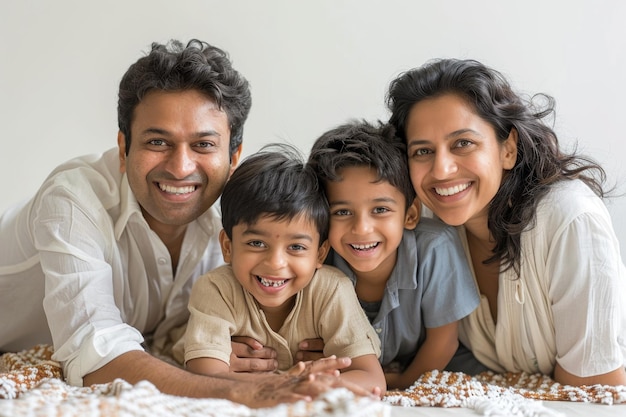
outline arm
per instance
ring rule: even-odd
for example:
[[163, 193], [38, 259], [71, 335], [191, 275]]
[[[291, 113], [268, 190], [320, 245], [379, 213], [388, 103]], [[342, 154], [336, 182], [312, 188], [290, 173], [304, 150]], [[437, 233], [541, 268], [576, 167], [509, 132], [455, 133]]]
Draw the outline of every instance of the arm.
[[[74, 185], [63, 187], [66, 175], [56, 179], [60, 186], [46, 188], [45, 193], [38, 201], [33, 227], [34, 244], [38, 250], [42, 269], [45, 275], [45, 293], [43, 304], [53, 341], [55, 352], [53, 358], [62, 363], [64, 376], [71, 385], [82, 385], [84, 374], [124, 353], [135, 350], [143, 350], [140, 344], [143, 340], [139, 331], [120, 319], [126, 314], [118, 307], [124, 304], [124, 298], [133, 298], [135, 308], [144, 308], [148, 296], [126, 293], [127, 267], [116, 246], [112, 219], [107, 214], [100, 201], [104, 179], [89, 170], [84, 170], [79, 178], [73, 178]], [[135, 252], [127, 257], [135, 260], [135, 265], [141, 262]]]
[[186, 362], [185, 366], [187, 370], [195, 374], [207, 375], [211, 376], [229, 372], [230, 368], [229, 364], [217, 359], [209, 357], [201, 357], [199, 358], [192, 359]]
[[[359, 385], [378, 396], [386, 391], [386, 385], [383, 371], [378, 359], [380, 353], [380, 339], [370, 324], [360, 305], [352, 284], [349, 279], [338, 270], [331, 269], [317, 275], [313, 283], [309, 284], [315, 297], [314, 308], [319, 310], [317, 322], [318, 329], [317, 334], [323, 339], [324, 343], [318, 343], [318, 348], [323, 346], [325, 355], [335, 354], [352, 357], [352, 365], [340, 374], [342, 379]], [[317, 339], [306, 339], [307, 344], [315, 343]]]
[[385, 373], [388, 388], [401, 389], [406, 389], [416, 381], [423, 373], [434, 369], [441, 370], [446, 366], [454, 355], [459, 345], [458, 338], [458, 321], [439, 327], [426, 329], [426, 339], [419, 349], [410, 365], [401, 373]]
[[[554, 366], [554, 378], [557, 382], [571, 385], [590, 384], [626, 384], [623, 355], [624, 309], [626, 273], [619, 251], [619, 245], [612, 229], [607, 211], [585, 207], [583, 214], [579, 214], [565, 227], [556, 222], [559, 231], [549, 243], [549, 255], [545, 277], [549, 277], [548, 298], [552, 311], [556, 352], [556, 362]], [[601, 204], [600, 199], [579, 198], [582, 202], [588, 204], [594, 202]]]
[[362, 387], [366, 390], [377, 396], [383, 395], [386, 391], [387, 385], [385, 381], [385, 377], [380, 364], [376, 355], [370, 354], [352, 358], [352, 365], [341, 372], [341, 378]]
[[111, 382], [114, 378], [122, 378], [132, 384], [142, 380], [147, 380], [154, 384], [161, 392], [172, 395], [200, 398], [205, 397], [226, 399], [252, 407], [267, 407], [286, 402], [294, 402], [300, 400], [309, 400], [330, 389], [342, 387], [349, 389], [357, 395], [371, 395], [361, 388], [347, 381], [343, 381], [332, 373], [349, 366], [351, 362], [349, 358], [337, 358], [333, 357], [307, 365], [300, 363], [289, 371], [279, 374], [266, 375], [229, 373], [214, 377], [193, 374], [168, 364], [144, 352], [132, 351], [118, 357], [99, 369], [83, 377], [85, 385]]
[[569, 373], [562, 368], [557, 361], [555, 368], [553, 379], [558, 382], [564, 385], [570, 385], [575, 386], [599, 384], [616, 386], [614, 385], [626, 385], [626, 372], [623, 366], [613, 371], [604, 374], [587, 377], [579, 377]]

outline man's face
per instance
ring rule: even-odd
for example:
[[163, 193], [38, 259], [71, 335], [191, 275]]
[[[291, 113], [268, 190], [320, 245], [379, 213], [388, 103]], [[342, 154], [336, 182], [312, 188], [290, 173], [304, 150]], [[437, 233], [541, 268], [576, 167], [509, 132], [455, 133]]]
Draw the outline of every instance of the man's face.
[[157, 234], [170, 233], [194, 220], [208, 209], [219, 197], [227, 180], [238, 161], [241, 153], [241, 146], [232, 157], [229, 153], [230, 131], [227, 115], [219, 109], [212, 100], [196, 90], [171, 92], [154, 91], [147, 94], [134, 110], [131, 126], [131, 145], [127, 156], [123, 133], [118, 135], [119, 152], [122, 172], [126, 173], [131, 188], [149, 225]]

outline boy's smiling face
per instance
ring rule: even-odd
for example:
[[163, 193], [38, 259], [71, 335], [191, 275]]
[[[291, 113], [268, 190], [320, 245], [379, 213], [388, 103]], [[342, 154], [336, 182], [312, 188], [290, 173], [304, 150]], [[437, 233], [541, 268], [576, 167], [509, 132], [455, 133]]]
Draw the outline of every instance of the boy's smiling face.
[[328, 181], [325, 185], [326, 193], [330, 207], [329, 244], [350, 266], [358, 278], [364, 276], [374, 277], [383, 282], [387, 280], [395, 265], [398, 247], [402, 239], [404, 228], [411, 229], [415, 227], [419, 218], [417, 209], [413, 204], [407, 211], [404, 194], [387, 181], [376, 182], [376, 172], [368, 167], [344, 167], [339, 173], [342, 179], [338, 181]]
[[320, 247], [319, 241], [320, 237], [315, 223], [304, 215], [289, 219], [279, 220], [266, 215], [261, 217], [253, 224], [239, 224], [233, 227], [231, 241], [223, 230], [220, 235], [224, 260], [232, 265], [235, 276], [240, 283], [257, 301], [266, 312], [287, 309], [291, 309], [295, 294], [308, 285], [317, 269], [321, 267], [328, 251], [328, 242], [324, 242]]

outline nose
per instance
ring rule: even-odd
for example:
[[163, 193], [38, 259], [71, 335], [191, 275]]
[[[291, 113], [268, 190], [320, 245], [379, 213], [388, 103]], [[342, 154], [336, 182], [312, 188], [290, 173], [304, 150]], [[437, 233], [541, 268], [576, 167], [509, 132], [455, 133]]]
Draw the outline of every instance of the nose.
[[276, 270], [283, 268], [287, 264], [284, 252], [277, 248], [268, 251], [266, 256], [265, 263], [273, 269]]
[[452, 174], [456, 173], [458, 169], [456, 161], [454, 157], [450, 152], [445, 150], [436, 152], [432, 168], [432, 174], [435, 178], [440, 180], [449, 178]]
[[357, 235], [364, 235], [370, 232], [372, 228], [370, 220], [368, 215], [360, 213], [358, 213], [354, 216], [354, 220], [352, 228], [352, 232]]
[[183, 179], [185, 178], [195, 171], [196, 167], [195, 156], [192, 150], [184, 146], [179, 146], [173, 150], [168, 157], [167, 164], [166, 163], [167, 169], [172, 175], [178, 179]]

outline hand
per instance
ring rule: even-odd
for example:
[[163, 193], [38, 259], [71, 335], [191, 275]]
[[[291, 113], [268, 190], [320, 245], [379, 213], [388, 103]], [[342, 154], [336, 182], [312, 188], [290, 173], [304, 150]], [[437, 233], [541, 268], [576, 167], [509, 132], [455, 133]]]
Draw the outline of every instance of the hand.
[[324, 343], [323, 339], [320, 338], [316, 339], [307, 339], [300, 342], [298, 346], [299, 350], [297, 351], [295, 356], [296, 360], [303, 361], [313, 361], [321, 359], [324, 357], [323, 351], [324, 349]]
[[302, 394], [316, 396], [330, 389], [342, 387], [352, 391], [355, 395], [364, 396], [380, 399], [381, 393], [380, 387], [375, 388], [370, 392], [359, 385], [340, 378], [340, 370], [348, 368], [352, 363], [351, 359], [346, 357], [338, 358], [334, 355], [318, 360], [298, 363], [284, 373], [300, 380], [300, 383], [296, 391]]
[[272, 372], [278, 370], [278, 362], [275, 358], [276, 354], [275, 350], [271, 348], [263, 346], [261, 343], [250, 337], [232, 337], [231, 341], [232, 351], [230, 358], [230, 372]]

